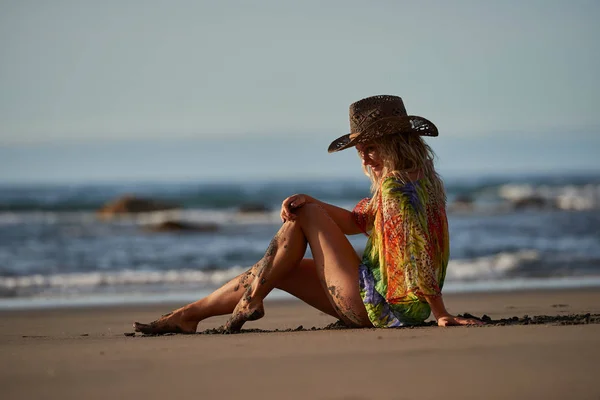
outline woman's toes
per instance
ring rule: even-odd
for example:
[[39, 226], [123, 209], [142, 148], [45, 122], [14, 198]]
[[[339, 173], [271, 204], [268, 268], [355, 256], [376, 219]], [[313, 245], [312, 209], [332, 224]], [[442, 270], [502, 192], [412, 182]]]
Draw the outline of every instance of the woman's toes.
[[239, 332], [244, 324], [248, 321], [254, 321], [259, 319], [264, 316], [264, 308], [262, 303], [257, 306], [251, 308], [247, 305], [243, 305], [239, 304], [234, 311], [229, 319], [224, 326], [224, 330], [228, 332]]

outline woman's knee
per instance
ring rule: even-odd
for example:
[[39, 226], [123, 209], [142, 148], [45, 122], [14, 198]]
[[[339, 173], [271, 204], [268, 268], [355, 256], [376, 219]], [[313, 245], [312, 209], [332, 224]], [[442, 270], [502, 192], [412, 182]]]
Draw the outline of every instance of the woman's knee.
[[325, 216], [329, 217], [325, 209], [318, 204], [312, 203], [308, 203], [301, 207], [296, 212], [297, 217], [301, 220], [308, 220], [315, 217], [321, 217]]

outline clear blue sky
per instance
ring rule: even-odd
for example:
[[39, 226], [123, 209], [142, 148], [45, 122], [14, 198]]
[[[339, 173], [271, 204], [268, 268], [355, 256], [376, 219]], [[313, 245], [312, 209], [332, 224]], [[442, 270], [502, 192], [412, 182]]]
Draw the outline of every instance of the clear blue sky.
[[372, 94], [395, 94], [403, 97], [409, 112], [429, 118], [437, 124], [442, 136], [429, 141], [438, 153], [442, 172], [456, 173], [577, 170], [600, 170], [600, 78], [600, 1], [509, 0], [501, 1], [226, 1], [56, 1], [0, 0], [0, 181], [72, 181], [130, 179], [197, 179], [235, 176], [243, 178], [361, 174], [355, 152], [327, 155], [328, 142], [348, 131], [347, 110], [351, 102]]

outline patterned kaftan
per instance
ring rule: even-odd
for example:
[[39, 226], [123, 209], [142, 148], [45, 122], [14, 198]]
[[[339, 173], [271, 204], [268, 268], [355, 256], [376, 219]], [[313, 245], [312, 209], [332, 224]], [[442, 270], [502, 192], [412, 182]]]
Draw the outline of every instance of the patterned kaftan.
[[370, 214], [366, 208], [370, 199], [363, 199], [353, 210], [355, 221], [362, 231], [369, 236], [359, 273], [361, 294], [370, 319], [375, 327], [391, 327], [421, 323], [430, 316], [431, 309], [423, 296], [439, 296], [444, 281], [449, 255], [449, 239], [444, 196], [435, 194], [428, 178], [422, 178], [413, 182], [403, 183], [392, 177], [388, 177], [383, 180], [375, 212]]

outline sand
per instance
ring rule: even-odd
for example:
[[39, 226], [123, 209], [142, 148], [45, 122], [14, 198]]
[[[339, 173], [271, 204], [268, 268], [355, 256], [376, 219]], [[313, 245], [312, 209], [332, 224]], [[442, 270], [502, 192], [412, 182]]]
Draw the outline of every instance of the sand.
[[[180, 335], [157, 337], [127, 337], [133, 320], [148, 321], [170, 310], [175, 305], [80, 308], [0, 312], [0, 399], [118, 399], [122, 398], [283, 399], [406, 399], [413, 398], [488, 399], [600, 399], [598, 364], [600, 357], [600, 324], [559, 325], [553, 324], [446, 328], [428, 327], [389, 330], [375, 329], [253, 333], [230, 335]], [[541, 315], [600, 314], [600, 289], [445, 295], [448, 310], [455, 313], [487, 314], [493, 319]], [[297, 301], [266, 301], [266, 318], [244, 326], [266, 330], [323, 327], [336, 320]], [[201, 323], [199, 330], [215, 328], [223, 324], [227, 317], [216, 317]]]

